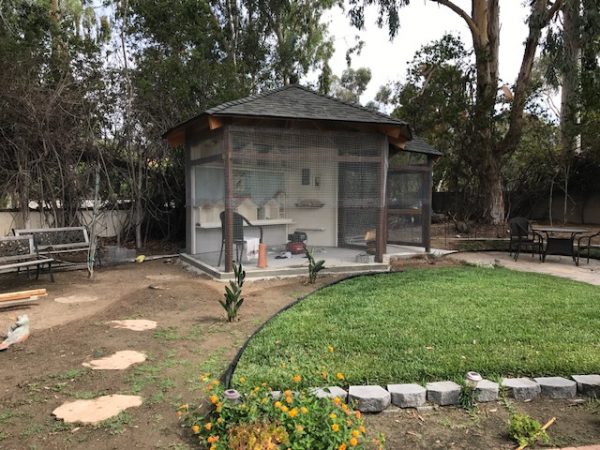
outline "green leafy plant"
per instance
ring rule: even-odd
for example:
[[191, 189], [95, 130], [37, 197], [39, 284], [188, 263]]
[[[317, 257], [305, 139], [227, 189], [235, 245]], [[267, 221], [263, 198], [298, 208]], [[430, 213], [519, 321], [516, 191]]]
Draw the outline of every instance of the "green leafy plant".
[[459, 396], [459, 403], [464, 410], [470, 411], [475, 408], [475, 388], [469, 385], [463, 381], [461, 385], [461, 390]]
[[220, 303], [226, 311], [228, 320], [230, 323], [237, 318], [238, 311], [245, 299], [242, 296], [242, 288], [246, 275], [246, 274], [241, 263], [237, 264], [233, 264], [234, 275], [235, 279], [229, 282], [229, 286], [225, 286], [225, 295], [224, 293], [225, 300], [219, 300]]
[[545, 430], [542, 429], [542, 425], [536, 420], [525, 414], [516, 413], [511, 415], [508, 431], [509, 437], [517, 442], [521, 446], [532, 446], [538, 442], [547, 443], [549, 442], [549, 437]]
[[221, 382], [203, 376], [206, 394], [212, 407], [208, 413], [205, 407], [186, 404], [180, 406], [177, 415], [207, 449], [214, 450], [259, 448], [264, 449], [364, 449], [383, 449], [381, 437], [368, 438], [361, 413], [354, 410], [339, 397], [331, 398], [318, 398], [309, 390], [298, 390], [302, 377], [296, 373], [289, 382], [295, 388], [282, 391], [277, 397], [266, 383], [249, 387], [241, 376], [238, 380], [238, 386], [242, 401], [234, 402], [227, 400]]
[[325, 261], [323, 260], [315, 261], [313, 255], [313, 251], [305, 247], [305, 255], [308, 260], [309, 265], [308, 263], [309, 284], [315, 284], [318, 273], [325, 268]]

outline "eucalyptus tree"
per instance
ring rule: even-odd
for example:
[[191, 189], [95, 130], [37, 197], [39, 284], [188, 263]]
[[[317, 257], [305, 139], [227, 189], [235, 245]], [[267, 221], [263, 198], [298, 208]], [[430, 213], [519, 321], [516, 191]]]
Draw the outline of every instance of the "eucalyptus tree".
[[[504, 219], [505, 210], [501, 166], [502, 158], [514, 152], [517, 147], [523, 131], [524, 121], [524, 111], [531, 89], [531, 77], [536, 51], [539, 44], [542, 31], [553, 19], [562, 5], [563, 0], [531, 0], [528, 21], [528, 35], [524, 44], [523, 56], [518, 76], [514, 86], [514, 97], [511, 102], [508, 128], [505, 131], [496, 126], [496, 113], [498, 100], [500, 28], [500, 0], [472, 0], [470, 13], [452, 0], [429, 0], [447, 8], [448, 12], [461, 18], [470, 31], [475, 58], [476, 74], [476, 96], [472, 114], [475, 125], [472, 140], [473, 153], [477, 158], [472, 169], [479, 174], [480, 186], [485, 197], [483, 205], [484, 218], [494, 223], [501, 223]], [[397, 34], [400, 24], [400, 9], [409, 4], [410, 0], [350, 0], [351, 6], [350, 15], [352, 23], [360, 29], [364, 24], [365, 17], [364, 13], [366, 5], [377, 5], [379, 9], [379, 24], [387, 23], [391, 39]]]

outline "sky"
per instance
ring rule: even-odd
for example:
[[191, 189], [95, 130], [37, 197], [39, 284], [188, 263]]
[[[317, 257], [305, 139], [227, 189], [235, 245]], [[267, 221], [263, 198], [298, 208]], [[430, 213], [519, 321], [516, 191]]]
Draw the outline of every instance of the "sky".
[[[414, 53], [423, 45], [440, 38], [447, 32], [460, 35], [468, 48], [472, 47], [472, 40], [466, 23], [457, 15], [447, 8], [425, 0], [412, 0], [410, 5], [400, 11], [400, 28], [394, 40], [390, 42], [386, 27], [379, 29], [376, 24], [377, 12], [375, 8], [368, 8], [365, 21], [366, 29], [359, 31], [352, 27], [346, 14], [339, 8], [329, 11], [322, 19], [325, 23], [329, 23], [329, 31], [334, 40], [335, 53], [330, 63], [334, 74], [339, 76], [346, 67], [345, 51], [355, 44], [357, 34], [365, 43], [361, 54], [353, 57], [352, 68], [367, 67], [371, 69], [372, 79], [366, 91], [360, 99], [363, 104], [373, 99], [380, 87], [388, 82], [402, 80], [405, 76], [408, 62], [412, 60]], [[522, 5], [521, 0], [500, 0], [501, 24], [500, 49], [500, 71], [501, 82], [514, 83], [518, 74], [527, 32], [526, 20], [528, 8]], [[454, 2], [470, 13], [470, 0], [457, 0]]]

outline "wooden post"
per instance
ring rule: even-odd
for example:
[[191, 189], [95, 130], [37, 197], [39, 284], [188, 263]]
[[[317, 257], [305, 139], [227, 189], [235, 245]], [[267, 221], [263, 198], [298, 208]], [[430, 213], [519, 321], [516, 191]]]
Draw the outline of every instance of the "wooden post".
[[388, 158], [389, 146], [387, 136], [385, 136], [383, 142], [379, 167], [379, 178], [380, 182], [378, 212], [378, 220], [376, 236], [376, 248], [375, 261], [381, 263], [383, 262], [383, 256], [387, 250], [387, 202], [386, 193], [388, 162]]
[[425, 180], [423, 188], [422, 218], [422, 239], [426, 252], [430, 252], [431, 248], [431, 227], [432, 205], [432, 179], [433, 159], [428, 156], [428, 171], [425, 175]]
[[232, 147], [230, 127], [226, 125], [223, 135], [223, 153], [224, 169], [225, 191], [225, 198], [224, 200], [225, 206], [225, 272], [233, 272], [233, 194], [233, 170]]
[[195, 195], [195, 169], [191, 162], [191, 145], [189, 136], [190, 132], [186, 130], [185, 135], [184, 160], [185, 162], [184, 166], [185, 180], [186, 200], [185, 204], [186, 210], [186, 252], [190, 255], [196, 254], [196, 230], [194, 213]]

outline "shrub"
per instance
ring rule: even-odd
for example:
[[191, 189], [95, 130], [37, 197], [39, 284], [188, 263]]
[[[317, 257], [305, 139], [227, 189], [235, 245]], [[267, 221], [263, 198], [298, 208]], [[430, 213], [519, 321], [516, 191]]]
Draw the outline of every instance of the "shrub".
[[225, 286], [225, 301], [219, 300], [220, 303], [226, 311], [228, 320], [230, 323], [237, 317], [238, 311], [244, 301], [243, 297], [241, 297], [242, 293], [242, 288], [246, 274], [241, 263], [237, 264], [234, 263], [233, 267], [235, 279], [229, 282], [229, 286]]
[[[207, 381], [207, 392], [211, 406], [208, 414], [201, 406], [197, 408], [183, 405], [177, 414], [198, 438], [199, 442], [212, 450], [223, 450], [228, 449], [243, 450], [256, 448], [265, 449], [327, 449], [342, 450], [376, 448], [383, 448], [380, 439], [368, 440], [361, 413], [353, 410], [338, 397], [331, 399], [320, 399], [305, 390], [293, 392], [289, 390], [284, 391], [279, 399], [274, 397], [269, 387], [263, 384], [252, 388], [245, 386], [243, 378], [239, 380], [242, 401], [237, 403], [226, 400], [221, 384], [217, 381]], [[293, 383], [298, 385], [297, 374]], [[248, 446], [251, 441], [254, 445]]]
[[542, 425], [536, 420], [525, 414], [520, 414], [516, 413], [511, 415], [508, 432], [510, 438], [516, 441], [521, 446], [534, 446], [539, 440], [543, 443], [549, 443], [549, 437], [545, 430], [542, 429]]
[[313, 256], [312, 251], [305, 247], [305, 255], [308, 260], [309, 266], [308, 264], [309, 284], [315, 284], [318, 273], [325, 268], [325, 261], [323, 260], [315, 261]]

